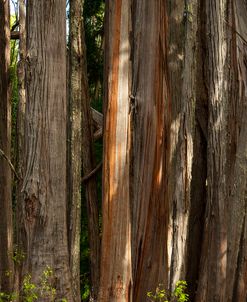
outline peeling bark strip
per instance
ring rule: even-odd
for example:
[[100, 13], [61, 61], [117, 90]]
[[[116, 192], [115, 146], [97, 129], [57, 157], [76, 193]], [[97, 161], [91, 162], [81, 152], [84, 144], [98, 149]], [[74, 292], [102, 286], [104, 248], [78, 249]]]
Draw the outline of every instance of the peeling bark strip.
[[129, 194], [129, 143], [130, 139], [129, 132], [129, 82], [130, 78], [129, 63], [130, 50], [129, 43], [129, 34], [130, 2], [121, 0], [113, 1], [109, 0], [107, 4], [106, 27], [106, 70], [107, 76], [105, 88], [106, 94], [105, 98], [106, 104], [105, 110], [106, 116], [104, 134], [103, 201], [103, 230], [101, 264], [101, 277], [100, 284], [99, 301], [132, 301], [131, 297], [132, 293], [131, 258], [131, 228]]
[[[6, 159], [0, 155], [0, 224], [0, 291], [7, 292], [12, 291], [13, 261], [12, 263], [13, 241], [12, 212], [11, 183], [12, 185], [11, 169]], [[11, 109], [10, 94], [9, 75], [10, 53], [10, 44], [9, 1], [5, 0], [0, 0], [0, 150], [3, 151], [7, 158], [10, 158], [11, 152]], [[7, 276], [6, 272], [11, 272], [9, 277]]]
[[[71, 282], [69, 264], [66, 212], [66, 88], [66, 41], [65, 24], [66, 0], [49, 1], [29, 0], [27, 4], [27, 98], [25, 117], [25, 155], [24, 178], [22, 192], [22, 213], [24, 222], [25, 232], [22, 239], [24, 244], [26, 257], [24, 264], [24, 272], [30, 272], [34, 283], [38, 283], [39, 279], [48, 264], [53, 270], [56, 277], [52, 286], [56, 287], [58, 299], [65, 298], [69, 301], [73, 301], [71, 290]], [[44, 297], [38, 300], [45, 301]]]

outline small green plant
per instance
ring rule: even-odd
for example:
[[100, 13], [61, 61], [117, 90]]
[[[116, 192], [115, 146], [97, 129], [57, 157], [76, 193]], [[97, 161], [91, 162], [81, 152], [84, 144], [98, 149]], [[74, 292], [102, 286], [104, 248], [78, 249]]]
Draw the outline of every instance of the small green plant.
[[[56, 288], [52, 286], [54, 285], [55, 276], [51, 267], [47, 266], [40, 277], [40, 282], [34, 283], [30, 274], [25, 275], [22, 284], [20, 293], [18, 294], [14, 292], [10, 293], [0, 292], [0, 302], [14, 302], [18, 301], [25, 302], [34, 302], [42, 298], [50, 302], [54, 302], [55, 300], [61, 302], [69, 302], [64, 298], [57, 300], [57, 295]], [[5, 275], [9, 277], [9, 274]]]
[[8, 294], [6, 293], [0, 292], [0, 302], [15, 302], [17, 298], [17, 294], [16, 293], [12, 293]]
[[51, 302], [55, 301], [56, 294], [56, 290], [52, 285], [54, 277], [54, 274], [52, 269], [50, 268], [52, 267], [47, 266], [43, 273], [42, 273], [40, 285], [40, 296], [44, 298], [49, 298]]
[[22, 289], [23, 302], [33, 302], [37, 300], [38, 298], [38, 291], [37, 286], [33, 283], [31, 281], [31, 275], [29, 274], [24, 277]]
[[173, 293], [173, 296], [176, 297], [178, 302], [185, 302], [189, 301], [189, 296], [190, 295], [186, 294], [187, 286], [187, 282], [182, 280], [177, 282]]
[[171, 293], [167, 292], [162, 286], [162, 284], [159, 284], [159, 285], [154, 293], [152, 292], [151, 291], [147, 293], [147, 298], [148, 296], [149, 301], [156, 302], [185, 302], [189, 301], [189, 296], [186, 292], [187, 288], [187, 282], [182, 280], [177, 282], [174, 291]]
[[13, 252], [13, 254], [12, 258], [15, 264], [17, 265], [21, 265], [25, 258], [25, 254], [22, 250], [17, 247], [16, 247]]

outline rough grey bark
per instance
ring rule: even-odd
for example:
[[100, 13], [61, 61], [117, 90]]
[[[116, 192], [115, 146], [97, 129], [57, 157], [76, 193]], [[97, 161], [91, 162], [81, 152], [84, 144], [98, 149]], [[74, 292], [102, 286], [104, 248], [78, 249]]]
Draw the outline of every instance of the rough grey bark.
[[[178, 280], [186, 280], [189, 284], [191, 293], [195, 291], [202, 242], [201, 233], [203, 229], [203, 221], [205, 206], [206, 176], [206, 145], [205, 128], [207, 128], [207, 96], [205, 92], [203, 77], [203, 57], [202, 48], [203, 26], [201, 14], [203, 7], [198, 0], [184, 1], [179, 0], [171, 1], [167, 0], [168, 16], [168, 65], [170, 81], [171, 107], [171, 126], [169, 130], [170, 142], [170, 158], [167, 172], [168, 182], [169, 222], [168, 227], [168, 262], [169, 266], [168, 281], [169, 290], [173, 290]], [[193, 262], [190, 260], [193, 254]]]
[[209, 109], [208, 132], [207, 174], [207, 198], [206, 215], [203, 246], [201, 260], [201, 268], [199, 278], [196, 301], [225, 301], [227, 254], [227, 196], [226, 192], [227, 188], [227, 176], [226, 172], [227, 162], [226, 150], [227, 144], [227, 110], [229, 102], [228, 89], [229, 77], [227, 54], [228, 49], [227, 38], [227, 26], [225, 20], [227, 20], [227, 1], [209, 1], [206, 6], [207, 53], [207, 60], [208, 65], [206, 77], [208, 92]]
[[230, 28], [232, 41], [231, 46], [231, 51], [234, 55], [231, 55], [232, 76], [229, 84], [231, 85], [230, 92], [231, 100], [228, 121], [228, 127], [230, 135], [230, 143], [228, 149], [229, 168], [228, 177], [230, 184], [228, 208], [228, 219], [227, 230], [229, 238], [228, 241], [227, 264], [226, 295], [225, 301], [246, 301], [247, 297], [247, 287], [246, 283], [247, 277], [247, 265], [245, 256], [247, 251], [246, 232], [247, 232], [246, 217], [247, 177], [247, 154], [246, 149], [247, 126], [246, 122], [247, 118], [247, 113], [246, 109], [247, 101], [247, 7], [245, 1], [239, 1], [231, 4], [230, 9], [229, 20], [226, 25]]
[[1, 209], [0, 214], [0, 246], [1, 244], [0, 253], [0, 291], [9, 292], [12, 290], [13, 270], [13, 262], [12, 258], [13, 252], [13, 237], [12, 214], [12, 203], [11, 188], [12, 184], [11, 169], [7, 159], [2, 156], [2, 152], [10, 161], [11, 151], [11, 111], [9, 67], [10, 67], [10, 38], [9, 1], [1, 0], [0, 3], [0, 148], [1, 152], [0, 159], [0, 205]]
[[[29, 271], [35, 283], [39, 283], [41, 275], [48, 264], [53, 270], [55, 275], [52, 284], [57, 290], [57, 299], [65, 298], [69, 301], [73, 301], [71, 286], [71, 277], [69, 263], [66, 210], [66, 100], [66, 53], [65, 10], [66, 0], [48, 1], [30, 0], [27, 4], [27, 63], [26, 67], [27, 77], [27, 98], [25, 114], [25, 150], [24, 177], [22, 191], [22, 212], [25, 232], [22, 238], [26, 256], [24, 263], [24, 273]], [[39, 297], [39, 301], [46, 301], [44, 297]]]
[[244, 1], [239, 1], [235, 3], [231, 1], [214, 1], [206, 4], [207, 32], [207, 62], [209, 67], [206, 79], [207, 83], [209, 99], [208, 157], [208, 174], [207, 183], [208, 193], [206, 219], [200, 273], [196, 301], [246, 301], [247, 296], [246, 279], [247, 268], [245, 256], [246, 252], [246, 187], [246, 99], [247, 75], [246, 70], [247, 20], [247, 9]]
[[69, 138], [68, 143], [68, 151], [69, 155], [68, 166], [68, 180], [69, 216], [69, 242], [70, 262], [70, 266], [72, 277], [72, 288], [73, 296], [75, 301], [80, 301], [80, 244], [81, 222], [81, 180], [82, 158], [82, 75], [82, 34], [81, 30], [82, 22], [82, 1], [78, 0], [70, 0], [70, 25], [69, 48], [69, 130], [68, 134]]

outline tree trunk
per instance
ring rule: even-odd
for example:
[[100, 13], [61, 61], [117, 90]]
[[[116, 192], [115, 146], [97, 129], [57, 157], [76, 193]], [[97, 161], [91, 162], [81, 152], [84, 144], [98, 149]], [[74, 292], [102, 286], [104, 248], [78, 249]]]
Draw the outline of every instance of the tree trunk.
[[247, 42], [247, 9], [244, 0], [233, 3], [229, 1], [211, 1], [206, 4], [207, 36], [207, 61], [208, 65], [207, 82], [209, 101], [208, 154], [208, 175], [207, 179], [208, 191], [206, 217], [199, 283], [197, 291], [196, 301], [200, 302], [207, 301], [235, 301], [239, 302], [246, 301], [247, 296], [246, 277], [247, 273], [246, 258], [246, 191], [247, 187], [246, 178], [246, 166], [247, 162], [246, 143], [247, 128], [246, 119], [246, 109], [247, 65], [246, 61], [247, 53], [246, 46]]
[[129, 65], [130, 47], [129, 43], [130, 17], [130, 1], [124, 1], [120, 0], [114, 1], [109, 0], [106, 4], [106, 32], [105, 41], [106, 45], [105, 60], [105, 103], [104, 114], [105, 118], [104, 135], [103, 176], [103, 226], [101, 264], [101, 275], [99, 297], [99, 301], [132, 301], [132, 276], [131, 253], [131, 219], [129, 189], [129, 165], [130, 157], [129, 153], [130, 143], [129, 112], [129, 98], [130, 72]]
[[[159, 283], [167, 284], [167, 237], [168, 211], [167, 188], [167, 169], [169, 162], [170, 101], [167, 62], [167, 46], [166, 41], [167, 31], [166, 8], [164, 2], [136, 1], [108, 1], [106, 16], [106, 45], [105, 72], [106, 76], [105, 93], [104, 163], [103, 192], [103, 228], [100, 297], [100, 301], [145, 301], [148, 290], [154, 290]], [[129, 40], [131, 30], [132, 39]]]
[[81, 221], [81, 180], [82, 158], [82, 131], [81, 127], [82, 123], [82, 40], [81, 42], [82, 35], [81, 31], [82, 21], [82, 1], [78, 0], [70, 0], [70, 26], [69, 49], [69, 129], [69, 141], [68, 145], [69, 151], [68, 169], [69, 173], [68, 189], [69, 207], [69, 211], [70, 215], [69, 220], [69, 241], [70, 265], [72, 276], [72, 287], [73, 297], [75, 301], [80, 301], [80, 243]]
[[[22, 235], [24, 231], [24, 223], [23, 218], [21, 214], [22, 204], [22, 200], [21, 191], [23, 183], [24, 171], [24, 142], [25, 124], [24, 126], [25, 118], [26, 94], [25, 66], [26, 54], [26, 11], [25, 0], [19, 0], [19, 30], [20, 34], [19, 47], [19, 53], [20, 59], [18, 63], [17, 69], [18, 75], [18, 90], [19, 100], [18, 105], [16, 129], [17, 137], [17, 169], [19, 178], [17, 183], [16, 220], [16, 231], [17, 243], [16, 252], [23, 253], [22, 239]], [[20, 289], [20, 280], [22, 263], [17, 262], [15, 264], [15, 289], [17, 293]]]
[[134, 286], [133, 301], [145, 301], [147, 292], [155, 289], [160, 284], [167, 285], [168, 259], [167, 254], [168, 200], [168, 178], [170, 143], [171, 102], [167, 58], [167, 8], [164, 1], [133, 1], [132, 16], [133, 27], [132, 54], [132, 80], [131, 93], [133, 97], [131, 115], [132, 129], [131, 164], [131, 199], [132, 221], [132, 236], [133, 282]]
[[229, 166], [230, 168], [227, 176], [230, 181], [229, 201], [227, 205], [228, 211], [228, 219], [227, 230], [229, 238], [228, 240], [227, 265], [226, 294], [225, 301], [229, 302], [232, 301], [242, 302], [247, 300], [247, 262], [246, 258], [247, 248], [247, 243], [246, 239], [247, 233], [247, 207], [246, 209], [247, 201], [247, 139], [247, 79], [247, 9], [246, 2], [242, 1], [238, 1], [231, 6], [231, 16], [227, 25], [231, 29], [232, 37], [232, 54], [231, 70], [234, 71], [234, 75], [229, 83], [231, 86], [231, 98], [228, 122], [231, 135], [230, 148], [228, 146]]
[[[173, 290], [177, 281], [186, 279], [192, 287], [196, 281], [200, 257], [201, 233], [203, 226], [203, 222], [205, 203], [206, 175], [206, 145], [205, 128], [207, 128], [207, 98], [205, 91], [203, 77], [202, 38], [203, 34], [200, 30], [203, 26], [200, 12], [203, 8], [198, 0], [184, 1], [179, 0], [171, 1], [167, 0], [169, 28], [168, 56], [171, 93], [170, 157], [168, 175], [169, 222], [168, 231], [168, 252], [169, 274], [169, 289]], [[193, 254], [193, 263], [189, 260]]]
[[[24, 263], [24, 271], [30, 273], [34, 282], [39, 283], [41, 276], [47, 265], [51, 267], [54, 272], [55, 276], [51, 285], [56, 288], [58, 299], [65, 298], [69, 301], [73, 301], [71, 289], [71, 280], [69, 262], [66, 210], [66, 100], [66, 63], [65, 0], [53, 1], [46, 1], [32, 0], [27, 2], [27, 99], [25, 117], [25, 133], [24, 176], [22, 192], [23, 199], [22, 210], [25, 232], [22, 239], [24, 243], [26, 257]], [[39, 301], [49, 301], [43, 297], [39, 297]]]
[[[81, 217], [81, 165], [83, 168], [83, 172], [86, 177], [94, 168], [93, 147], [92, 118], [89, 97], [89, 92], [87, 76], [86, 55], [83, 19], [82, 21], [83, 9], [83, 5], [82, 1], [74, 0], [70, 2], [70, 98], [69, 102], [70, 110], [70, 158], [69, 162], [70, 176], [70, 216], [70, 248], [71, 254], [70, 258], [73, 281], [73, 289], [78, 302], [80, 298], [80, 239]], [[85, 189], [88, 214], [89, 234], [90, 256], [90, 265], [92, 289], [91, 295], [93, 299], [96, 299], [99, 285], [99, 263], [100, 251], [99, 224], [97, 190], [96, 178], [92, 175], [85, 183]]]
[[10, 88], [9, 70], [10, 64], [10, 38], [9, 1], [1, 0], [0, 3], [0, 153], [0, 195], [1, 197], [0, 226], [0, 291], [9, 292], [12, 290], [13, 270], [13, 262], [12, 258], [13, 252], [13, 237], [12, 214], [12, 201], [11, 190], [12, 184], [11, 169], [7, 160], [7, 157], [10, 161], [11, 151], [11, 111]]
[[[23, 179], [23, 165], [24, 139], [24, 120], [25, 116], [26, 94], [25, 69], [26, 53], [26, 9], [25, 0], [19, 0], [19, 29], [20, 27], [19, 53], [20, 59], [18, 63], [18, 85], [19, 101], [18, 105], [17, 126], [17, 141], [18, 139], [17, 150], [18, 173], [20, 180]], [[21, 188], [21, 183], [19, 187]]]

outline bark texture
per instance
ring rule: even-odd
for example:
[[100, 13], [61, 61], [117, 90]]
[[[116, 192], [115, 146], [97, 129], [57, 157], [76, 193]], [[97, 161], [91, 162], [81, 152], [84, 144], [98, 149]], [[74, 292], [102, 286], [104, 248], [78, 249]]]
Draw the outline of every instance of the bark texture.
[[166, 7], [163, 1], [152, 2], [148, 1], [108, 1], [106, 20], [106, 42], [105, 73], [106, 77], [105, 90], [105, 107], [103, 197], [103, 231], [100, 292], [99, 301], [142, 301], [146, 299], [147, 291], [155, 289], [158, 283], [167, 283], [167, 228], [168, 220], [167, 179], [166, 171], [169, 163], [169, 140], [170, 114], [171, 108], [169, 90], [167, 66], [167, 30]]
[[68, 134], [69, 138], [68, 142], [69, 154], [68, 167], [69, 175], [68, 188], [69, 210], [70, 214], [69, 221], [69, 241], [70, 261], [70, 265], [72, 276], [72, 288], [73, 296], [75, 301], [80, 301], [80, 244], [81, 222], [81, 180], [82, 158], [82, 131], [81, 127], [82, 119], [82, 43], [81, 39], [82, 35], [81, 29], [82, 23], [82, 1], [78, 0], [70, 0], [70, 26], [69, 49], [69, 130]]
[[129, 109], [129, 101], [130, 71], [129, 67], [130, 47], [129, 41], [130, 19], [130, 1], [116, 0], [118, 1], [107, 1], [106, 14], [106, 34], [105, 73], [106, 77], [105, 84], [105, 115], [103, 169], [103, 228], [102, 243], [101, 266], [101, 275], [99, 297], [99, 301], [132, 301], [132, 277], [131, 254], [131, 220], [129, 190], [129, 166], [130, 156], [129, 152], [130, 144]]
[[246, 301], [247, 296], [246, 279], [247, 269], [245, 256], [246, 252], [246, 168], [246, 95], [247, 79], [246, 66], [247, 9], [245, 1], [211, 1], [206, 4], [207, 54], [208, 71], [206, 79], [207, 83], [209, 100], [208, 147], [207, 159], [208, 163], [207, 189], [208, 193], [203, 247], [201, 261], [201, 267], [196, 301]]
[[[26, 79], [25, 75], [26, 51], [26, 9], [25, 0], [20, 0], [19, 4], [19, 61], [17, 66], [18, 80], [18, 97], [19, 95], [17, 114], [16, 130], [17, 136], [17, 146], [16, 150], [17, 154], [17, 164], [18, 180], [17, 184], [16, 205], [16, 253], [23, 253], [22, 236], [24, 233], [24, 224], [23, 215], [21, 214], [22, 204], [22, 194], [21, 192], [23, 183], [24, 171], [24, 149], [25, 117], [26, 95]], [[16, 262], [15, 265], [15, 282], [14, 286], [16, 292], [19, 292], [21, 286], [20, 282], [22, 263]]]
[[[22, 212], [25, 231], [22, 238], [24, 244], [26, 256], [24, 263], [24, 272], [30, 272], [35, 283], [39, 283], [40, 277], [48, 264], [53, 270], [55, 275], [52, 285], [57, 289], [57, 299], [65, 298], [69, 301], [73, 301], [71, 290], [71, 280], [69, 262], [66, 211], [66, 87], [66, 45], [65, 22], [65, 0], [51, 1], [32, 0], [27, 2], [27, 100], [25, 116], [25, 150], [24, 177], [22, 191]], [[40, 296], [39, 301], [47, 301], [50, 300]]]
[[228, 29], [230, 26], [231, 38], [229, 47], [231, 47], [231, 75], [229, 83], [230, 87], [230, 96], [231, 98], [228, 121], [228, 133], [230, 133], [230, 143], [227, 148], [229, 161], [227, 178], [230, 183], [230, 190], [228, 191], [229, 201], [227, 205], [228, 212], [227, 219], [228, 219], [227, 230], [229, 238], [228, 241], [227, 264], [226, 294], [225, 301], [246, 301], [247, 297], [247, 264], [246, 260], [247, 246], [246, 237], [247, 227], [246, 223], [247, 187], [247, 125], [246, 121], [247, 117], [247, 6], [245, 1], [232, 2], [229, 6], [229, 18], [227, 23]]
[[169, 78], [167, 60], [167, 40], [168, 36], [167, 25], [167, 9], [164, 1], [132, 1], [132, 54], [131, 58], [132, 68], [132, 79], [131, 94], [132, 98], [130, 106], [132, 139], [131, 154], [131, 173], [130, 177], [131, 189], [132, 229], [133, 282], [134, 286], [133, 301], [145, 301], [148, 291], [153, 290], [161, 283], [167, 286], [167, 275], [168, 265], [167, 249], [168, 203], [168, 174], [170, 143], [169, 133], [171, 118], [171, 101], [169, 87]]
[[[197, 78], [197, 66], [198, 52], [197, 33], [199, 20], [198, 19], [198, 1], [168, 1], [169, 31], [168, 57], [171, 92], [171, 107], [170, 150], [170, 157], [168, 175], [169, 222], [168, 231], [168, 250], [169, 272], [169, 288], [172, 290], [178, 280], [184, 280], [187, 270], [188, 241], [190, 222], [190, 214], [194, 207], [199, 207], [195, 203], [192, 205], [191, 195], [193, 158], [194, 148], [195, 122], [195, 110], [197, 99], [197, 93], [196, 88], [198, 83]], [[196, 201], [200, 204], [200, 199]], [[191, 226], [193, 231], [195, 226]]]
[[[25, 72], [26, 50], [26, 9], [25, 0], [19, 0], [19, 31], [20, 35], [19, 46], [19, 53], [20, 59], [18, 63], [18, 85], [19, 101], [18, 105], [17, 128], [17, 139], [18, 141], [17, 146], [17, 150], [18, 174], [21, 182], [23, 178], [23, 163], [24, 141], [24, 123], [25, 117], [26, 95], [26, 81]], [[21, 183], [18, 187], [21, 188]]]
[[11, 190], [12, 184], [11, 169], [6, 158], [10, 159], [11, 155], [11, 110], [9, 69], [10, 67], [10, 38], [9, 1], [0, 0], [0, 5], [0, 151], [1, 149], [0, 158], [0, 208], [1, 206], [0, 215], [0, 246], [1, 244], [0, 252], [0, 291], [8, 292], [12, 291], [13, 265], [12, 257], [13, 253], [13, 237], [12, 214], [12, 201]]

